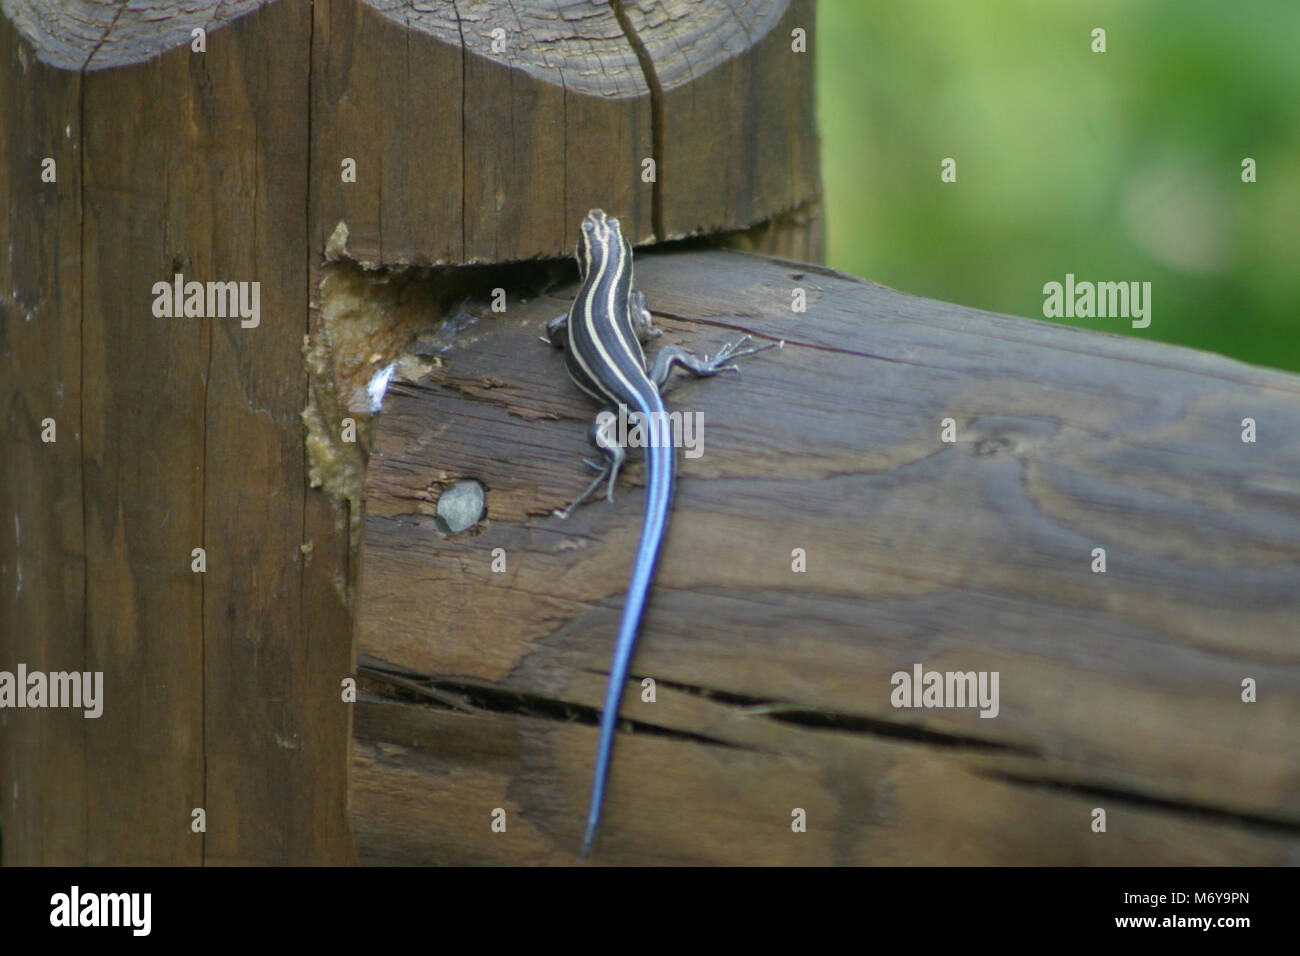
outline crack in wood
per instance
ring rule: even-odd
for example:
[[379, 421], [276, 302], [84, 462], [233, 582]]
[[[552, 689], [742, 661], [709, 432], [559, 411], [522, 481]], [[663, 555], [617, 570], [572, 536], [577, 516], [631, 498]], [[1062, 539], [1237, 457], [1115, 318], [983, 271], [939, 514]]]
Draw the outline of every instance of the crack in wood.
[[[419, 674], [366, 655], [356, 673], [385, 686], [391, 696], [438, 704], [444, 708], [551, 719], [599, 726], [600, 708], [488, 684]], [[927, 729], [866, 716], [804, 709], [780, 700], [760, 698], [657, 678], [658, 685], [747, 711], [746, 716], [763, 717], [814, 731], [833, 731], [919, 743], [931, 746], [1019, 754], [1042, 759], [1041, 752], [1026, 746]], [[719, 738], [621, 717], [620, 729], [704, 744], [751, 751], [759, 749]], [[604, 671], [585, 669], [587, 673], [608, 677]], [[633, 682], [644, 679], [643, 675], [628, 675]]]
[[[416, 674], [372, 658], [364, 663], [358, 663], [357, 673], [384, 687], [392, 697], [401, 698], [405, 695], [420, 699], [422, 703], [453, 709], [546, 719], [599, 727], [601, 712], [599, 708], [494, 685]], [[753, 751], [758, 749], [731, 741], [626, 718], [619, 718], [618, 729], [623, 732], [631, 732], [732, 749]]]
[[663, 192], [660, 179], [663, 168], [665, 134], [664, 91], [658, 77], [653, 59], [630, 19], [621, 0], [610, 0], [610, 6], [620, 26], [640, 65], [649, 92], [651, 120], [652, 154], [655, 175], [651, 191], [651, 204], [652, 226], [656, 241], [663, 241], [666, 237], [663, 206]]
[[828, 730], [911, 741], [936, 746], [1016, 753], [1041, 758], [1042, 754], [1034, 748], [977, 737], [937, 731], [874, 717], [803, 708], [789, 702], [776, 699], [752, 697], [736, 693], [658, 679], [657, 683], [675, 690], [693, 694], [721, 703], [744, 708], [749, 716], [764, 717], [812, 730]]
[[1290, 820], [1235, 811], [1222, 807], [1162, 797], [1106, 785], [1022, 775], [988, 769], [975, 769], [975, 775], [1021, 786], [1055, 791], [1078, 796], [1117, 801], [1133, 807], [1167, 811], [1187, 816], [1207, 818], [1215, 821], [1265, 829], [1291, 836], [1300, 835], [1300, 821]]

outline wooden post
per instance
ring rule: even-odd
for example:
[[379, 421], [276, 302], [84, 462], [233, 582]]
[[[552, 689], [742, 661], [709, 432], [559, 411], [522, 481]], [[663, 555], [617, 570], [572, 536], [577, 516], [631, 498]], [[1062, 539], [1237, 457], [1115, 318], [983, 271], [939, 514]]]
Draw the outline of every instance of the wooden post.
[[[598, 204], [619, 217], [638, 243], [763, 226], [768, 247], [819, 255], [811, 57], [791, 51], [791, 30], [813, 31], [812, 1], [599, 6], [585, 2], [476, 4], [474, 20], [456, 21], [456, 6], [330, 0], [219, 4], [215, 15], [178, 1], [140, 6], [17, 0], [0, 17], [0, 389], [4, 458], [0, 484], [0, 670], [103, 672], [104, 712], [95, 720], [68, 709], [0, 709], [0, 805], [6, 863], [338, 863], [356, 858], [346, 809], [355, 551], [369, 420], [363, 385], [419, 328], [454, 312], [459, 279], [444, 271], [434, 293], [413, 284], [419, 268], [565, 256], [581, 213]], [[166, 315], [156, 289], [181, 282], [258, 284], [257, 321], [215, 313]]]

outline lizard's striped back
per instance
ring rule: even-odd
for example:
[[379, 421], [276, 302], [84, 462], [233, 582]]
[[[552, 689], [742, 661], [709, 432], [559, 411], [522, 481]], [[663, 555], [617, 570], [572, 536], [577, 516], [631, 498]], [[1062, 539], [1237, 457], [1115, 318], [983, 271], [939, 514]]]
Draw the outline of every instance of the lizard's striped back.
[[632, 249], [622, 234], [618, 221], [596, 208], [583, 219], [576, 251], [583, 282], [569, 313], [566, 367], [573, 380], [597, 401], [614, 406], [621, 404], [644, 413], [662, 409], [657, 389], [647, 375], [645, 356], [632, 323], [630, 297], [633, 275]]

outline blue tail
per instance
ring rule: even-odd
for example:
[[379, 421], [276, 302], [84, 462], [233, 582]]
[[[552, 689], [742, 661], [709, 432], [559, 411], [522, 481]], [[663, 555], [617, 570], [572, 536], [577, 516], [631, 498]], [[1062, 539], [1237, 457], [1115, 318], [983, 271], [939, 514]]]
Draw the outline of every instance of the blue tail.
[[[622, 615], [602, 714], [596, 767], [594, 774], [588, 819], [581, 852], [582, 860], [589, 856], [599, 823], [618, 716], [618, 709], [634, 648], [638, 629], [667, 523], [673, 488], [673, 452], [671, 431], [664, 418], [651, 418], [662, 423], [663, 434], [657, 424], [650, 428], [651, 441], [646, 450], [649, 478], [643, 527]], [[656, 391], [642, 413], [665, 411]]]

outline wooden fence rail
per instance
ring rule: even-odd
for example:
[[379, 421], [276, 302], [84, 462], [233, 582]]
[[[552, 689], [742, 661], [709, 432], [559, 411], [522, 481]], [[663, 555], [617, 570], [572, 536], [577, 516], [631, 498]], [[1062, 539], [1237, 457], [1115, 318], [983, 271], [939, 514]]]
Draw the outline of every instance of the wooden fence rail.
[[[1300, 845], [1300, 589], [1300, 378], [1185, 349], [943, 305], [815, 267], [722, 251], [639, 256], [636, 277], [673, 342], [707, 353], [742, 332], [787, 343], [744, 360], [742, 375], [679, 383], [667, 402], [702, 419], [702, 455], [679, 458], [675, 511], [626, 694], [599, 856], [608, 862], [1225, 864], [1295, 862]], [[568, 862], [580, 844], [605, 675], [641, 515], [640, 469], [630, 468], [614, 504], [590, 503], [565, 522], [549, 514], [583, 487], [589, 402], [564, 376], [560, 355], [536, 340], [571, 288], [473, 324], [427, 368], [394, 387], [378, 425], [368, 474], [357, 644], [368, 686], [354, 725], [352, 812], [361, 860], [380, 862]], [[998, 676], [991, 706], [898, 707], [897, 688], [917, 670]], [[452, 535], [435, 518], [440, 494], [467, 479], [486, 488], [486, 518]], [[794, 289], [806, 291], [807, 312], [791, 312]], [[1257, 442], [1243, 442], [1243, 420], [1255, 421]], [[796, 812], [806, 813], [807, 832], [791, 832]], [[507, 830], [491, 830], [499, 807]]]

